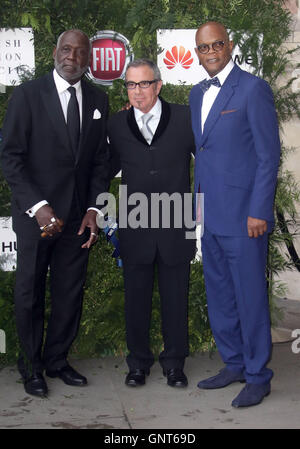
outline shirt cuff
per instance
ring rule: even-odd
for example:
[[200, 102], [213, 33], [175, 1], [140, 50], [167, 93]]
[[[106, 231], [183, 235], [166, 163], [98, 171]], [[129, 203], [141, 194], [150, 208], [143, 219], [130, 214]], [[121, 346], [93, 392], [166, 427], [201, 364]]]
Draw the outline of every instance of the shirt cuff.
[[97, 212], [100, 216], [104, 216], [103, 212], [100, 210], [96, 208], [92, 207], [91, 207], [86, 210], [90, 211], [88, 210], [93, 210]]
[[49, 203], [45, 200], [43, 200], [37, 203], [31, 208], [26, 211], [26, 215], [27, 213], [31, 218], [35, 216], [36, 212], [43, 206], [48, 204]]

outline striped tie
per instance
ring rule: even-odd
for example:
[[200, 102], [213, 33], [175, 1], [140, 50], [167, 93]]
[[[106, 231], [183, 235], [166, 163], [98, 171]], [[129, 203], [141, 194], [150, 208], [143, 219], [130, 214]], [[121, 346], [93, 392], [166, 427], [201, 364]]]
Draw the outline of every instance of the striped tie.
[[149, 123], [153, 116], [153, 115], [149, 113], [145, 113], [141, 118], [143, 123], [141, 130], [140, 130], [145, 139], [148, 143], [150, 146], [153, 136], [153, 134], [149, 126]]

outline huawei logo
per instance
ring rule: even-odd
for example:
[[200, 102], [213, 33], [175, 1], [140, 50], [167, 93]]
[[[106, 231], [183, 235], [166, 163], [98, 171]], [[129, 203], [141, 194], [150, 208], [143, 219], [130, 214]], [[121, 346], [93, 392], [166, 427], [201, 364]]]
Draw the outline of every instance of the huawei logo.
[[173, 69], [177, 64], [181, 64], [182, 68], [189, 69], [193, 62], [193, 59], [190, 50], [186, 50], [183, 46], [176, 47], [178, 46], [173, 46], [171, 52], [169, 50], [167, 51], [164, 59], [163, 60], [166, 65], [168, 69]]

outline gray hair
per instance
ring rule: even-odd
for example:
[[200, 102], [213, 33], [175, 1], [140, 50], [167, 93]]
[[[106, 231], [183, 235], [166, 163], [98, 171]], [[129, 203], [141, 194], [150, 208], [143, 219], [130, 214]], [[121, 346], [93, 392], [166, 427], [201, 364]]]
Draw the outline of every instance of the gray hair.
[[92, 44], [87, 34], [82, 31], [78, 29], [72, 29], [62, 32], [58, 37], [56, 47], [58, 48], [60, 44], [60, 42], [62, 38], [65, 34], [70, 32], [79, 33], [86, 37], [89, 43], [89, 54], [88, 56], [90, 57], [92, 50]]
[[126, 76], [128, 69], [132, 67], [136, 68], [139, 67], [143, 66], [147, 66], [151, 68], [154, 74], [154, 79], [160, 81], [161, 79], [161, 75], [160, 70], [157, 65], [156, 63], [155, 63], [151, 60], [144, 58], [139, 58], [141, 59], [136, 59], [128, 64], [125, 75]]

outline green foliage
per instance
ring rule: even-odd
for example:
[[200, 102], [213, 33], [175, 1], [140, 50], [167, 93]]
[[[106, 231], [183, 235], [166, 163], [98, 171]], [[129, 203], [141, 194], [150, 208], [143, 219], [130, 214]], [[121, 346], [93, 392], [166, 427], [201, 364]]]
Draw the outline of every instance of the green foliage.
[[[96, 357], [110, 355], [126, 355], [126, 346], [124, 312], [123, 278], [121, 269], [117, 267], [115, 261], [111, 256], [113, 249], [112, 245], [106, 243], [104, 234], [101, 234], [99, 241], [91, 250], [89, 263], [87, 280], [85, 290], [83, 312], [78, 336], [72, 347], [72, 355], [78, 357]], [[189, 328], [190, 348], [191, 354], [200, 350], [211, 350], [215, 347], [207, 316], [207, 309], [202, 266], [201, 262], [194, 262], [191, 266], [189, 301]], [[15, 276], [15, 272], [7, 273], [0, 270], [0, 329], [5, 330], [7, 342], [6, 354], [0, 354], [0, 366], [16, 362], [19, 349], [14, 316], [13, 289]], [[151, 348], [157, 358], [163, 346], [161, 334], [160, 300], [156, 281], [154, 289], [151, 332], [150, 330]], [[48, 291], [46, 302], [46, 317], [49, 316], [51, 305]]]
[[115, 260], [111, 256], [113, 249], [112, 244], [107, 244], [103, 232], [98, 243], [91, 250], [89, 263], [87, 280], [85, 289], [83, 313], [81, 323], [79, 335], [74, 345], [74, 353], [93, 356], [110, 353], [119, 354], [124, 352], [126, 347], [125, 338], [123, 296], [123, 286], [122, 269], [117, 268]]
[[211, 331], [208, 318], [206, 297], [204, 281], [203, 268], [201, 261], [196, 261], [191, 264], [191, 268], [189, 290], [189, 344], [191, 353], [199, 352], [199, 350], [204, 351], [211, 351], [216, 348]]
[[[292, 79], [284, 84], [283, 79], [290, 67], [293, 50], [286, 51], [281, 45], [289, 36], [290, 14], [282, 9], [283, 0], [75, 0], [0, 0], [1, 12], [0, 27], [12, 27], [31, 26], [34, 30], [36, 69], [34, 77], [38, 77], [52, 69], [53, 65], [52, 51], [59, 34], [69, 28], [80, 28], [92, 37], [98, 30], [110, 29], [120, 32], [130, 40], [135, 56], [156, 59], [157, 50], [156, 30], [166, 28], [196, 28], [208, 20], [220, 21], [231, 30], [234, 41], [241, 46], [243, 54], [252, 54], [256, 72], [268, 80], [273, 89], [280, 124], [296, 115], [300, 117], [298, 102], [299, 97], [291, 91]], [[86, 285], [83, 312], [79, 335], [73, 347], [74, 354], [81, 356], [97, 356], [101, 354], [122, 354], [126, 352], [123, 304], [123, 287], [122, 270], [117, 268], [111, 255], [113, 248], [102, 238], [91, 252]], [[191, 265], [189, 308], [190, 351], [209, 350], [214, 346], [208, 323], [202, 267], [200, 261]], [[8, 351], [6, 355], [0, 355], [0, 361], [11, 362], [16, 357], [17, 343], [12, 304], [14, 273], [4, 273], [0, 271], [0, 328], [6, 331]], [[274, 322], [275, 313], [272, 298], [276, 294], [282, 295], [284, 287], [274, 281], [274, 274], [293, 267], [289, 256], [283, 256], [286, 241], [292, 241], [294, 235], [290, 232], [282, 235], [277, 222], [274, 233], [270, 236], [270, 246], [268, 268], [271, 313]], [[289, 219], [289, 225], [295, 226], [295, 203], [299, 201], [299, 189], [291, 173], [280, 167], [275, 207]], [[116, 80], [111, 87], [103, 88], [109, 94], [111, 114], [120, 110], [127, 101], [127, 95], [121, 80]], [[156, 354], [161, 350], [160, 315], [159, 296], [156, 288], [153, 297], [153, 307], [151, 341]], [[190, 85], [175, 86], [167, 84], [163, 87], [162, 95], [168, 102], [187, 104]], [[10, 193], [0, 172], [0, 215], [9, 215]], [[0, 128], [2, 122], [13, 87], [9, 87], [5, 94], [0, 94]], [[262, 33], [263, 37], [262, 53], [257, 56], [259, 37]], [[118, 181], [113, 181], [111, 191], [118, 192]], [[282, 161], [291, 150], [284, 147]], [[248, 32], [248, 38], [244, 39], [244, 32]], [[50, 305], [47, 297], [47, 314]]]

